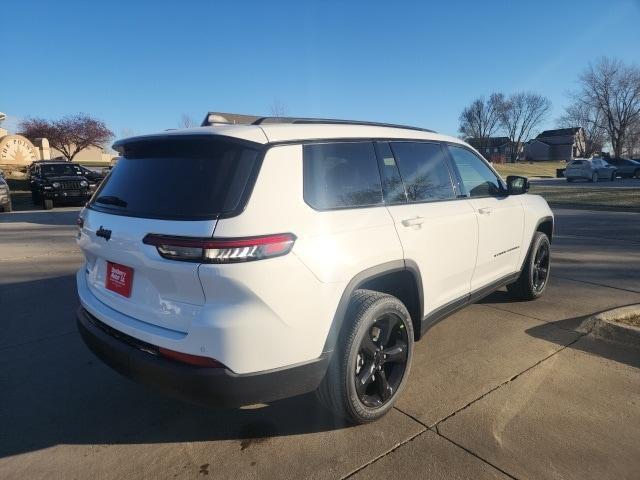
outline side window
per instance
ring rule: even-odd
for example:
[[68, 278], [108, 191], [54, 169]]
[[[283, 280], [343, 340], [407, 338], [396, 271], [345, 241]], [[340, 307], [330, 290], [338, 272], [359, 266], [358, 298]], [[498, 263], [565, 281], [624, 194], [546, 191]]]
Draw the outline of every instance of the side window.
[[391, 148], [395, 156], [406, 191], [408, 202], [418, 202], [453, 199], [455, 195], [450, 174], [445, 158], [445, 154], [440, 144], [436, 143], [410, 142], [390, 142]]
[[467, 149], [450, 145], [449, 148], [453, 161], [458, 170], [467, 194], [471, 197], [494, 196], [500, 195], [503, 190], [502, 183], [489, 167], [485, 164], [483, 160]]
[[385, 202], [387, 204], [403, 204], [407, 202], [407, 197], [404, 184], [401, 177], [395, 158], [388, 143], [386, 142], [377, 142], [377, 147], [380, 159], [380, 170], [382, 178], [382, 185]]
[[382, 205], [382, 189], [373, 142], [347, 142], [340, 143], [307, 144], [303, 146], [303, 171], [304, 199], [312, 207], [319, 210], [328, 209]]

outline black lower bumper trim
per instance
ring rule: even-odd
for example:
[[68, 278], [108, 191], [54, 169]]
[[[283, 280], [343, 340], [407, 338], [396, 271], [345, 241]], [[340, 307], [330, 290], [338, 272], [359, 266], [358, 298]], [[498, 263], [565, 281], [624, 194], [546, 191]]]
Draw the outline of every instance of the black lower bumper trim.
[[251, 374], [236, 374], [224, 368], [199, 367], [183, 364], [161, 357], [155, 353], [157, 349], [149, 344], [137, 340], [107, 326], [80, 307], [77, 312], [77, 322], [82, 338], [95, 355], [108, 365], [123, 375], [137, 382], [188, 402], [203, 405], [237, 406], [269, 402], [310, 392], [316, 389], [322, 380], [327, 369], [329, 358], [324, 355], [310, 362], [286, 368]]

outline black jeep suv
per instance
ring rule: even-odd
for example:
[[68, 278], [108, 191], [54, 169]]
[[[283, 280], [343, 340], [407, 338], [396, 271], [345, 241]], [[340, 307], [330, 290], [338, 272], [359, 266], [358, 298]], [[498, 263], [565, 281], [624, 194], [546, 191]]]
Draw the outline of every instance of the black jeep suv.
[[54, 202], [58, 203], [85, 202], [92, 196], [94, 185], [85, 177], [80, 166], [66, 161], [38, 161], [31, 164], [29, 168], [30, 186], [34, 204], [42, 205], [47, 210], [53, 208]]

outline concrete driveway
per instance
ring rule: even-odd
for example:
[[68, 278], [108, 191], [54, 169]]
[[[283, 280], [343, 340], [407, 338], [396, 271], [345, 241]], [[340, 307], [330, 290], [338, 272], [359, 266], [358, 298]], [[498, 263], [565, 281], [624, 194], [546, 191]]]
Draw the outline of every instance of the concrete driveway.
[[626, 349], [577, 333], [576, 328], [585, 316], [613, 307], [640, 302], [640, 214], [558, 210], [552, 281], [545, 296], [536, 302], [514, 302], [501, 291], [436, 325], [417, 346], [410, 382], [396, 409], [382, 420], [369, 426], [347, 427], [326, 414], [310, 397], [291, 399], [258, 409], [227, 410], [202, 408], [167, 399], [120, 377], [93, 357], [80, 340], [73, 317], [77, 302], [73, 276], [81, 261], [73, 239], [76, 210], [17, 212], [0, 217], [0, 478], [347, 478], [637, 478], [640, 471], [640, 350]]

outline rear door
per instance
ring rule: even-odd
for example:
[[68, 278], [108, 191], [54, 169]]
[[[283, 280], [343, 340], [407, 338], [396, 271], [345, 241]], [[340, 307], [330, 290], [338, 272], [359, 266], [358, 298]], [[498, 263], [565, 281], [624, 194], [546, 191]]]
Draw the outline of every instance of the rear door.
[[522, 243], [524, 227], [524, 211], [519, 196], [507, 196], [502, 181], [486, 163], [485, 161], [468, 148], [449, 144], [448, 150], [468, 200], [476, 215], [479, 231], [477, 259], [471, 282], [471, 292], [475, 291], [519, 270], [519, 260], [521, 255]]
[[458, 198], [452, 179], [450, 167], [442, 144], [434, 142], [394, 141], [389, 143], [381, 142], [377, 144], [385, 201], [391, 214], [404, 251], [405, 260], [415, 263], [419, 268], [423, 285], [424, 313], [428, 314], [452, 301], [463, 299], [469, 294], [470, 283], [475, 263], [478, 238], [477, 220], [473, 209], [467, 200]]
[[147, 234], [208, 238], [213, 236], [218, 216], [232, 214], [242, 208], [259, 166], [260, 150], [256, 147], [243, 145], [211, 136], [169, 137], [135, 142], [124, 146], [125, 153], [83, 212], [84, 223], [78, 242], [86, 257], [84, 272], [89, 288], [98, 300], [121, 313], [148, 323], [183, 332], [188, 331], [190, 321], [198, 312], [205, 299], [198, 276], [198, 263], [172, 261], [162, 258], [155, 246], [142, 243]]

